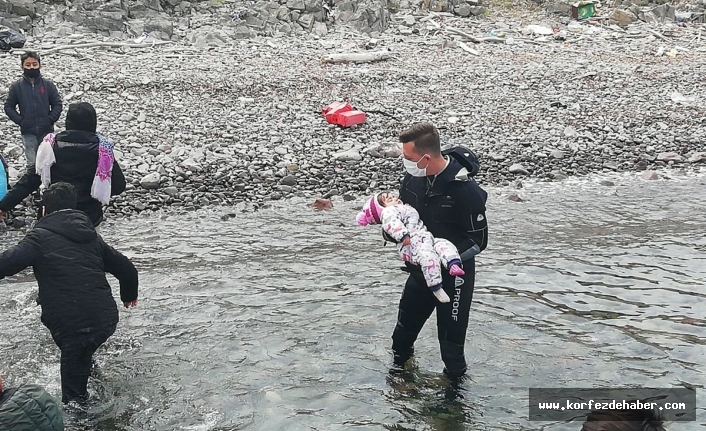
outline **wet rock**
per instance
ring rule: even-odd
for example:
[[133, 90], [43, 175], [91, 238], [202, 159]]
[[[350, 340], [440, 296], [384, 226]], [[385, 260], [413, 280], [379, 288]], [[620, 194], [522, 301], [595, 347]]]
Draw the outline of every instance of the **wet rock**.
[[600, 183], [600, 185], [608, 187], [612, 187], [615, 186], [615, 183], [611, 181], [607, 180], [602, 180]]
[[641, 178], [647, 180], [656, 180], [660, 178], [660, 177], [658, 173], [654, 171], [646, 171], [641, 174]]
[[691, 163], [705, 163], [706, 161], [706, 152], [696, 152], [687, 160]]
[[509, 167], [509, 172], [513, 174], [525, 175], [529, 175], [529, 171], [528, 171], [524, 168], [522, 164], [516, 163]]
[[323, 199], [319, 198], [311, 205], [311, 207], [317, 210], [329, 210], [333, 209], [333, 205], [331, 201], [327, 199]]

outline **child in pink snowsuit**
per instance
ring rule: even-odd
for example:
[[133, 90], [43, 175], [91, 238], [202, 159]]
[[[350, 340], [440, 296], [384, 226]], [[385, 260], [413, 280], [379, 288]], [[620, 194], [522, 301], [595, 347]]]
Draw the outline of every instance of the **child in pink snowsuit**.
[[434, 238], [422, 222], [416, 209], [404, 203], [389, 193], [379, 193], [370, 198], [356, 218], [357, 223], [362, 226], [381, 223], [385, 232], [398, 242], [397, 246], [402, 259], [420, 266], [428, 286], [438, 300], [444, 304], [451, 300], [442, 288], [442, 281], [441, 264], [448, 269], [451, 276], [465, 275], [457, 248], [450, 241], [440, 238]]

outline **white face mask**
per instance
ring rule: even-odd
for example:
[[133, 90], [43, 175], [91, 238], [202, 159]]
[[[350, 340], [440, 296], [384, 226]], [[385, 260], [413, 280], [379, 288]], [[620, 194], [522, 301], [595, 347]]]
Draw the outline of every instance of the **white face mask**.
[[407, 159], [403, 159], [403, 163], [406, 170], [409, 174], [415, 177], [425, 177], [427, 168], [421, 169], [418, 167], [418, 163], [427, 155], [425, 154], [416, 162]]

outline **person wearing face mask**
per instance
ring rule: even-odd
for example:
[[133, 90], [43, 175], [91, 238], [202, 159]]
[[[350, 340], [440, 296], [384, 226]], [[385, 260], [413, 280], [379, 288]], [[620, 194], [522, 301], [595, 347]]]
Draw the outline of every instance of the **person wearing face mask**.
[[[475, 255], [486, 248], [488, 240], [487, 222], [485, 217], [487, 194], [472, 177], [476, 174], [480, 167], [472, 153], [460, 147], [442, 153], [438, 130], [432, 124], [422, 123], [413, 126], [400, 134], [399, 139], [403, 147], [404, 166], [407, 172], [402, 181], [399, 196], [402, 202], [416, 209], [423, 223], [435, 238], [442, 238], [451, 242], [459, 252], [465, 274], [452, 276], [447, 269], [442, 271], [442, 287], [451, 300], [447, 303], [437, 302], [427, 287], [420, 266], [405, 261], [406, 269], [410, 272], [399, 304], [398, 321], [392, 336], [393, 342], [392, 347], [395, 365], [402, 366], [413, 356], [415, 342], [426, 321], [436, 308], [438, 335], [445, 374], [454, 380], [466, 374], [467, 368], [464, 352], [465, 341], [475, 280]], [[386, 239], [395, 242], [389, 235], [383, 235]]]
[[21, 56], [21, 66], [23, 73], [23, 77], [11, 85], [4, 105], [5, 113], [15, 124], [19, 125], [25, 152], [27, 167], [27, 172], [34, 172], [36, 154], [39, 144], [46, 135], [54, 131], [54, 125], [62, 113], [62, 100], [54, 83], [42, 77], [40, 70], [41, 66], [41, 59], [37, 53], [29, 51]]

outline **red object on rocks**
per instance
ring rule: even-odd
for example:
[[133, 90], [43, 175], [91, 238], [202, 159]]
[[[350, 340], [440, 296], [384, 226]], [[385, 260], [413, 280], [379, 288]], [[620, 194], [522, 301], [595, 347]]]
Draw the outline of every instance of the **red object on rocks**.
[[353, 110], [352, 106], [346, 102], [335, 102], [323, 108], [322, 113], [328, 123], [333, 124], [338, 124], [338, 120], [339, 114]]
[[338, 115], [338, 124], [343, 127], [349, 127], [358, 124], [364, 123], [366, 119], [366, 114], [362, 111], [355, 110], [353, 111], [349, 111], [342, 113]]
[[358, 124], [364, 123], [366, 119], [366, 115], [363, 111], [355, 110], [353, 108], [348, 102], [335, 102], [323, 108], [322, 113], [328, 123], [339, 125], [343, 127], [349, 127]]

